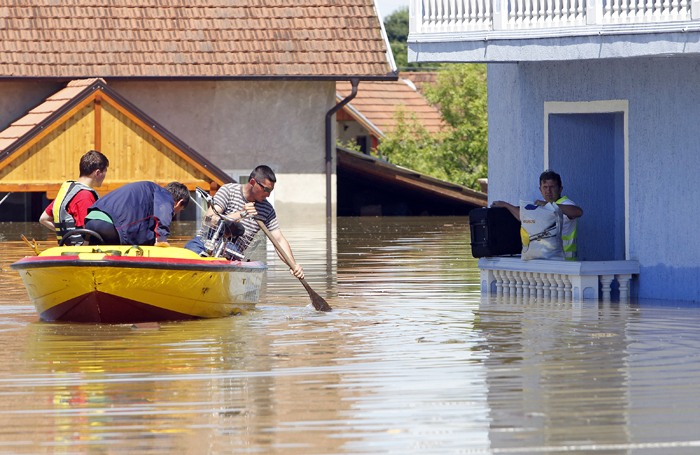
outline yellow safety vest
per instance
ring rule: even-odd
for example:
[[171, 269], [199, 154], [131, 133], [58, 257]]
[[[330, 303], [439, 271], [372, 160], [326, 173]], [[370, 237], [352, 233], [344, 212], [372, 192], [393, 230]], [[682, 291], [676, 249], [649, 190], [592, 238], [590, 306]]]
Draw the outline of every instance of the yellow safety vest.
[[[562, 239], [565, 258], [566, 260], [577, 261], [577, 220], [573, 220], [574, 222], [574, 228], [570, 235], [566, 236], [562, 235]], [[564, 196], [555, 202], [559, 204], [563, 201], [569, 198]]]
[[[70, 231], [76, 229], [75, 220], [72, 215], [68, 213], [67, 208], [71, 201], [80, 191], [85, 190], [92, 192], [96, 200], [100, 197], [95, 190], [88, 186], [78, 182], [69, 180], [63, 183], [54, 202], [54, 207], [53, 211], [54, 217], [54, 223], [56, 230], [57, 240], [59, 244], [63, 237]], [[76, 237], [70, 239], [70, 244], [82, 244], [82, 239]]]

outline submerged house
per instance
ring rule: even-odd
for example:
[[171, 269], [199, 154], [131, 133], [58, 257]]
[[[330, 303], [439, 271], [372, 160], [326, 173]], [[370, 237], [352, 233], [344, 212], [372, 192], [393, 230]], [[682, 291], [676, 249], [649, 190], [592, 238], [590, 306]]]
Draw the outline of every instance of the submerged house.
[[[109, 179], [98, 190], [102, 195], [133, 181], [150, 180], [163, 186], [172, 181], [183, 183], [192, 192], [198, 186], [213, 193], [221, 185], [235, 181], [230, 176], [184, 143], [171, 132], [165, 129], [98, 78], [74, 80], [0, 132], [0, 190], [16, 197], [3, 202], [0, 221], [16, 221], [19, 215], [30, 215], [24, 219], [37, 220], [50, 199], [55, 199], [63, 181], [77, 178], [79, 161], [86, 150], [98, 149], [110, 158]], [[178, 215], [178, 219], [195, 219], [196, 205], [191, 203], [186, 211]]]
[[[4, 132], [54, 95], [65, 89], [70, 81], [99, 78], [136, 111], [157, 122], [157, 130], [170, 132], [184, 148], [203, 158], [189, 163], [210, 163], [233, 180], [244, 179], [257, 164], [269, 164], [279, 176], [274, 195], [279, 216], [306, 216], [323, 218], [335, 214], [335, 143], [336, 81], [348, 81], [356, 88], [366, 81], [397, 80], [394, 63], [372, 1], [350, 0], [339, 3], [333, 0], [251, 1], [223, 2], [204, 0], [163, 2], [147, 4], [134, 0], [115, 0], [98, 7], [92, 2], [77, 0], [67, 5], [52, 1], [19, 0], [0, 8], [0, 130]], [[121, 141], [108, 150], [111, 163], [129, 163], [128, 157], [137, 158], [138, 151]], [[63, 145], [73, 148], [70, 157], [100, 146], [92, 133], [82, 142]], [[77, 168], [46, 182], [37, 181], [33, 191], [49, 191], [58, 180], [76, 177]], [[120, 171], [112, 164], [104, 184], [109, 189]], [[5, 138], [23, 144], [32, 132], [27, 129], [18, 136]], [[158, 174], [150, 168], [142, 169], [143, 178], [154, 179]], [[27, 187], [7, 186], [4, 191], [29, 191]], [[191, 180], [217, 181], [200, 173]], [[49, 166], [61, 161], [57, 154]]]
[[[360, 153], [341, 147], [337, 147], [338, 216], [466, 216], [473, 208], [486, 206], [486, 194], [395, 165], [369, 155], [387, 135], [397, 128], [397, 111], [401, 109], [407, 121], [417, 120], [429, 133], [438, 133], [446, 126], [441, 113], [422, 96], [410, 80], [401, 78], [393, 82], [363, 82], [355, 97], [336, 114], [338, 141], [346, 144], [353, 142], [359, 146]], [[339, 102], [348, 98], [352, 90], [351, 84], [347, 82], [338, 82], [336, 96]]]
[[[700, 1], [645, 2], [600, 0], [581, 1], [495, 0], [410, 0], [409, 61], [474, 62], [488, 63], [489, 151], [489, 200], [531, 200], [538, 196], [538, 175], [549, 167], [562, 175], [564, 192], [585, 210], [579, 222], [579, 258], [582, 264], [615, 261], [639, 265], [631, 282], [631, 295], [644, 299], [669, 299], [700, 301], [700, 252], [694, 232], [700, 218], [688, 206], [700, 196], [700, 180], [695, 176], [700, 169], [700, 86], [697, 81], [700, 70]], [[539, 292], [541, 273], [522, 262], [514, 273], [535, 278], [534, 289]], [[631, 274], [607, 269], [601, 292], [609, 292], [612, 276]], [[526, 293], [533, 290], [517, 280], [511, 289]], [[495, 279], [498, 286], [504, 276], [497, 272]], [[492, 291], [491, 279], [481, 285]], [[573, 293], [573, 284], [563, 287]]]
[[[397, 128], [397, 111], [400, 109], [408, 122], [414, 117], [430, 134], [439, 132], [445, 125], [441, 113], [424, 98], [409, 79], [400, 77], [397, 81], [389, 82], [371, 82], [363, 83], [359, 89], [357, 95], [336, 114], [336, 118], [338, 125], [338, 140], [346, 145], [354, 140], [363, 153], [368, 153], [377, 147], [382, 138]], [[337, 82], [337, 96], [339, 102], [351, 95], [352, 87], [349, 82]]]

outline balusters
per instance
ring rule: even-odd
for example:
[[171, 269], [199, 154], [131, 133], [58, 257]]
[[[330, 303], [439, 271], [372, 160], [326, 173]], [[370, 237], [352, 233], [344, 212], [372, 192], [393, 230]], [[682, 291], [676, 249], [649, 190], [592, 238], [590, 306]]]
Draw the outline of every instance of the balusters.
[[[609, 23], [607, 22], [611, 22], [612, 14], [612, 2], [609, 0], [605, 2], [604, 11], [604, 22]], [[643, 1], [645, 0], [641, 0], [639, 1]]]
[[[669, 21], [683, 21], [691, 19], [691, 1], [687, 0], [503, 0], [412, 0], [412, 4], [418, 11], [421, 32], [453, 32], [487, 30], [539, 28], [556, 27], [572, 27], [589, 23], [594, 24], [635, 23]], [[596, 2], [601, 2], [601, 6], [592, 5]], [[602, 20], [596, 16], [602, 12]], [[501, 12], [494, 13], [494, 7]]]
[[653, 0], [646, 0], [644, 19], [645, 22], [651, 22], [652, 18], [653, 10]]
[[613, 22], [619, 22], [620, 16], [620, 0], [613, 0], [612, 23]]
[[561, 0], [553, 0], [555, 5], [553, 17], [553, 21], [556, 27], [561, 25]]
[[489, 280], [488, 289], [482, 288], [482, 292], [494, 293], [499, 296], [507, 297], [511, 299], [528, 299], [556, 303], [562, 303], [573, 300], [574, 286], [579, 290], [578, 299], [584, 299], [584, 290], [592, 285], [591, 280], [595, 277], [600, 287], [598, 298], [602, 301], [611, 301], [612, 287], [612, 281], [617, 280], [619, 287], [619, 301], [627, 301], [630, 297], [631, 274], [600, 275], [586, 276], [584, 281], [582, 276], [557, 273], [534, 272], [523, 270], [506, 270], [490, 269], [488, 277], [482, 273], [482, 279]]
[[670, 0], [663, 0], [661, 15], [667, 19], [673, 20], [672, 19], [671, 15], [672, 16], [673, 12], [671, 9], [671, 5]]
[[530, 284], [529, 289], [530, 293], [530, 297], [537, 297], [537, 281], [535, 278], [536, 273], [532, 272], [528, 272], [527, 275], [527, 279]]
[[680, 4], [678, 0], [672, 0], [670, 8], [671, 8], [670, 19], [672, 21], [676, 21], [680, 19], [680, 9], [679, 11]]
[[525, 3], [524, 8], [524, 20], [523, 27], [530, 27], [533, 25], [532, 22], [533, 13], [532, 8], [532, 4], [533, 0], [525, 0], [524, 3]]
[[[492, 4], [491, 0], [481, 0], [481, 28], [485, 28], [489, 25], [489, 21], [493, 16], [491, 8], [491, 4]], [[495, 0], [493, 1], [499, 1]]]
[[426, 11], [426, 15], [428, 24], [429, 31], [435, 31], [437, 26], [437, 20], [435, 12], [436, 8], [435, 4], [437, 0], [425, 0]]
[[620, 0], [620, 21], [618, 22], [628, 22], [629, 18], [630, 8], [630, 2], [633, 0]]
[[[577, 0], [577, 24], [581, 25], [585, 24], [584, 5], [584, 0]], [[588, 0], [591, 1], [595, 1], [593, 0]]]
[[620, 301], [625, 301], [629, 300], [630, 294], [629, 295], [630, 289], [630, 282], [633, 275], [627, 274], [620, 274], [616, 275], [619, 286], [619, 297]]
[[656, 0], [654, 4], [654, 12], [653, 16], [655, 21], [661, 18], [661, 17], [663, 13], [662, 8], [662, 4], [661, 0]]
[[494, 273], [496, 280], [496, 294], [499, 295], [503, 295], [503, 276], [504, 272], [500, 270], [495, 270]]
[[544, 13], [544, 17], [543, 21], [545, 25], [546, 26], [550, 26], [552, 24], [553, 20], [553, 2], [556, 0], [541, 0], [543, 3]]
[[[536, 19], [537, 27], [543, 27], [545, 22], [546, 15], [546, 11], [545, 9], [546, 7], [545, 0], [540, 0], [535, 3]], [[537, 6], [539, 6], [539, 9], [537, 9]]]
[[513, 273], [514, 272], [504, 272], [503, 285], [503, 296], [510, 295], [511, 283], [514, 287], [514, 283], [512, 283]]
[[444, 0], [436, 0], [436, 19], [438, 27], [438, 31], [447, 31], [447, 24], [445, 11], [444, 4]]
[[460, 0], [456, 0], [455, 5], [456, 29], [461, 30], [465, 28], [465, 26], [469, 27], [468, 18], [464, 13], [465, 2]]
[[568, 21], [570, 20], [570, 15], [569, 0], [560, 0], [562, 4], [562, 24], [560, 25], [566, 26]]
[[572, 284], [570, 278], [566, 275], [562, 275], [562, 278], [564, 282], [565, 288], [565, 299], [567, 300], [571, 300], [572, 298]]
[[455, 5], [456, 1], [462, 1], [460, 0], [443, 0], [446, 4], [445, 20], [449, 31], [455, 31], [457, 22], [456, 11]]
[[565, 286], [561, 275], [557, 274], [552, 274], [553, 278], [556, 283], [555, 289], [553, 289], [552, 294], [552, 298], [556, 297], [559, 301], [563, 301], [565, 298]]
[[514, 4], [517, 4], [515, 23], [516, 28], [521, 28], [524, 20], [524, 0], [515, 0]]
[[537, 297], [540, 298], [544, 297], [544, 287], [545, 285], [543, 277], [544, 273], [536, 273], [536, 285]]
[[516, 271], [515, 273], [514, 271], [514, 276], [516, 284], [515, 286], [516, 288], [516, 295], [518, 295], [522, 296], [523, 292], [522, 288], [523, 284], [521, 273]]
[[601, 288], [602, 300], [611, 300], [611, 284], [613, 280], [614, 276], [612, 275], [601, 275], [599, 279], [601, 284]]
[[645, 21], [645, 17], [647, 13], [647, 1], [649, 0], [637, 0], [637, 4], [636, 21], [634, 22], [643, 22]]

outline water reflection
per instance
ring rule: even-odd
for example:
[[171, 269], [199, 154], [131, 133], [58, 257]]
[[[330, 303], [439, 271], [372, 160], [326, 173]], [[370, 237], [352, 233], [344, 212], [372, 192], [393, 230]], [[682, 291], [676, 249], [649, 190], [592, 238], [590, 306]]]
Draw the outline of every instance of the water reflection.
[[[12, 453], [85, 452], [218, 453], [259, 452], [292, 454], [351, 453], [598, 453], [602, 454], [697, 453], [700, 446], [700, 387], [697, 378], [700, 368], [700, 308], [675, 302], [589, 303], [580, 304], [513, 297], [480, 298], [476, 261], [470, 257], [467, 219], [456, 218], [367, 219], [339, 219], [328, 242], [325, 224], [284, 222], [284, 231], [312, 286], [336, 309], [330, 313], [314, 313], [305, 290], [264, 244], [255, 254], [270, 266], [256, 310], [237, 317], [164, 324], [157, 330], [139, 330], [127, 325], [104, 326], [39, 322], [18, 276], [8, 266], [20, 256], [33, 254], [16, 236], [22, 232], [48, 246], [54, 235], [31, 224], [3, 225], [0, 282], [0, 445]], [[182, 244], [195, 228], [184, 223], [174, 226], [172, 243]]]

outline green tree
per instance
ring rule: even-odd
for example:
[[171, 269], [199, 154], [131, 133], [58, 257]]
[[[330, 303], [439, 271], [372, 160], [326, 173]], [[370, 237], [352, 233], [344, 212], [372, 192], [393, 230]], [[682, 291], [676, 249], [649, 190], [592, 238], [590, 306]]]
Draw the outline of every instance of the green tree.
[[409, 11], [408, 6], [397, 10], [385, 19], [384, 25], [394, 58], [396, 64], [399, 69], [416, 68], [432, 68], [439, 67], [441, 64], [433, 63], [408, 63], [407, 50], [407, 40], [409, 32]]
[[431, 135], [414, 117], [407, 118], [405, 111], [400, 109], [394, 114], [398, 125], [379, 146], [378, 153], [388, 161], [429, 175], [476, 189], [480, 188], [476, 179], [487, 176], [488, 126], [487, 119], [486, 68], [485, 64], [460, 64], [439, 72], [436, 84], [425, 89], [425, 96], [430, 102], [439, 107], [447, 125], [443, 132]]

